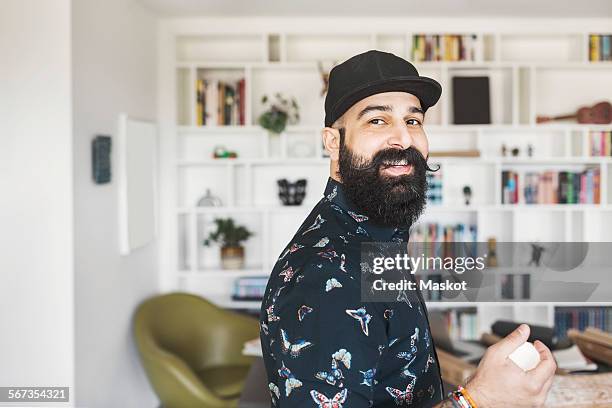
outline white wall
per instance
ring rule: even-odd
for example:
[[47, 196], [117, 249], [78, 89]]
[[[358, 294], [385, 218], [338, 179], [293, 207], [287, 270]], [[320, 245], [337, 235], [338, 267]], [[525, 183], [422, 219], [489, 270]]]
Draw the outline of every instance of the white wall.
[[0, 7], [0, 283], [0, 386], [29, 386], [60, 385], [72, 387], [74, 378], [73, 333], [73, 264], [72, 157], [70, 84], [70, 0], [3, 0]]
[[[72, 9], [73, 39], [74, 134], [75, 240], [76, 360], [77, 405], [90, 407], [157, 407], [157, 401], [141, 367], [131, 333], [131, 316], [137, 304], [147, 297], [157, 292], [157, 242], [144, 247], [125, 257], [119, 256], [117, 200], [117, 159], [116, 130], [118, 113], [125, 112], [141, 119], [156, 119], [156, 18], [132, 0], [74, 0]], [[97, 134], [107, 134], [113, 136], [112, 168], [113, 178], [110, 184], [96, 185], [92, 182], [90, 152], [91, 139]]]

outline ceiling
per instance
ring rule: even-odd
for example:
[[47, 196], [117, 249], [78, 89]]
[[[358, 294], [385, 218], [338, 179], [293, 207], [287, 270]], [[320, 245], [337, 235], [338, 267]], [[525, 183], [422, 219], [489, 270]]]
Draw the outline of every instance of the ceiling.
[[612, 0], [584, 0], [578, 1], [558, 0], [378, 0], [217, 0], [138, 0], [161, 16], [168, 17], [221, 16], [358, 16], [428, 16], [443, 17], [466, 16], [535, 17], [566, 17], [570, 18], [585, 17], [612, 17]]

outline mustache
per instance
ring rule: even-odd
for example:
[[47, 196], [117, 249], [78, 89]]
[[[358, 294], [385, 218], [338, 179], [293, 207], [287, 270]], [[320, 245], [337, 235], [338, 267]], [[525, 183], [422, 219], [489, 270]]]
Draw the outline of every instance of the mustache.
[[434, 172], [438, 171], [440, 167], [439, 163], [435, 169], [429, 166], [428, 157], [424, 158], [420, 151], [411, 146], [404, 150], [391, 148], [381, 150], [374, 155], [370, 163], [359, 167], [360, 170], [366, 170], [378, 168], [385, 165], [385, 162], [389, 162], [404, 161], [414, 167], [424, 167], [427, 171]]

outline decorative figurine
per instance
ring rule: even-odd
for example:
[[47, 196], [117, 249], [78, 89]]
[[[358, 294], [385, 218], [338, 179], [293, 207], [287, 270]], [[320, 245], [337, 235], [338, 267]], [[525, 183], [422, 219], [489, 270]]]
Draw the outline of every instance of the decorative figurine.
[[279, 197], [284, 205], [301, 205], [306, 193], [307, 179], [299, 179], [295, 182], [291, 183], [286, 179], [278, 179], [277, 182], [279, 189]]
[[539, 267], [541, 259], [542, 253], [546, 251], [545, 247], [534, 243], [531, 243], [532, 251], [531, 255], [531, 259], [528, 264], [528, 266], [532, 264], [533, 263], [537, 267]]
[[227, 150], [224, 145], [218, 145], [214, 147], [213, 158], [217, 159], [218, 158], [237, 158], [238, 156], [236, 152]]
[[467, 185], [463, 187], [463, 192], [465, 200], [465, 205], [470, 205], [470, 200], [472, 195], [472, 191], [470, 186]]
[[197, 204], [197, 206], [202, 207], [215, 207], [222, 206], [222, 202], [221, 199], [211, 194], [211, 192], [209, 188], [207, 188], [204, 196], [200, 198]]
[[496, 244], [496, 238], [492, 237], [491, 237], [489, 238], [488, 239], [488, 244], [487, 265], [489, 267], [497, 267], [498, 265], [497, 253]]
[[521, 150], [517, 147], [513, 147], [515, 148], [512, 148], [511, 152], [513, 157], [517, 157], [519, 155], [520, 151]]
[[501, 149], [501, 154], [504, 158], [506, 156], [507, 152], [507, 148], [505, 144], [502, 144]]
[[527, 149], [528, 156], [531, 157], [533, 156], [533, 149], [534, 149], [532, 144], [528, 144]]

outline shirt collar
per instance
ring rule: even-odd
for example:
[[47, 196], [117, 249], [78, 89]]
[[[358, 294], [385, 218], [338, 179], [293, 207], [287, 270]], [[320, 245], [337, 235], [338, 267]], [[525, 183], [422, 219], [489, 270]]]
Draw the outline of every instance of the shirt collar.
[[[369, 236], [376, 241], [383, 242], [390, 242], [394, 237], [406, 241], [408, 240], [409, 228], [389, 227], [377, 224], [370, 220], [365, 220], [359, 223], [352, 215], [348, 214], [352, 219], [365, 229]], [[355, 216], [359, 215], [357, 208], [346, 196], [343, 190], [343, 184], [328, 176], [328, 181], [324, 193], [325, 197], [331, 202], [337, 205], [346, 211], [351, 211]]]

